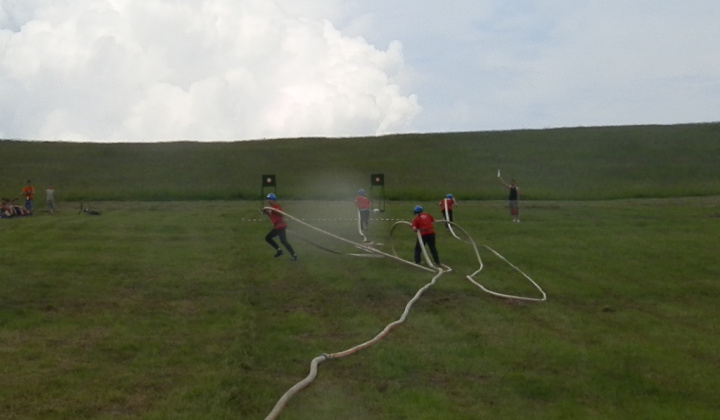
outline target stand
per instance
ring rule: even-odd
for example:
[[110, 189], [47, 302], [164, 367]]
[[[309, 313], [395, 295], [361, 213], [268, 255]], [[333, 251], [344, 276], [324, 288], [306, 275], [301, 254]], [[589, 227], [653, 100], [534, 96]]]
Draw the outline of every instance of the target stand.
[[[384, 182], [384, 174], [380, 173], [378, 174], [371, 174], [371, 186], [370, 191], [371, 201], [374, 203], [380, 203], [379, 211], [384, 212], [385, 210], [385, 205]], [[379, 190], [378, 194], [375, 192], [376, 186]], [[380, 198], [376, 199], [377, 195]]]
[[276, 178], [275, 174], [262, 174], [261, 192], [260, 197], [261, 202], [264, 202], [266, 195], [265, 188], [272, 188], [271, 192], [277, 194], [276, 189]]

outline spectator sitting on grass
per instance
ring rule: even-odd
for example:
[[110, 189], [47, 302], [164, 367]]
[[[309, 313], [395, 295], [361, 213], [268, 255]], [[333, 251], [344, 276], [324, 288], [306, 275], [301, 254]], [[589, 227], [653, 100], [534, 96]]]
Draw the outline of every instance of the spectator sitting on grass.
[[30, 214], [25, 208], [21, 206], [17, 203], [17, 199], [12, 201], [6, 198], [3, 198], [0, 207], [0, 217], [5, 218], [10, 218], [16, 216], [26, 216]]
[[14, 215], [9, 204], [9, 202], [6, 198], [2, 198], [0, 202], [0, 218], [8, 218]]

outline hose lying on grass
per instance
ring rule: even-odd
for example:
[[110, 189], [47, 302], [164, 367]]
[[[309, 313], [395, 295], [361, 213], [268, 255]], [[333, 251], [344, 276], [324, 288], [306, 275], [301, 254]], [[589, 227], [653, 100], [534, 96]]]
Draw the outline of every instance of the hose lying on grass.
[[355, 353], [376, 343], [386, 336], [393, 328], [404, 322], [412, 306], [426, 290], [430, 288], [445, 271], [441, 267], [430, 282], [417, 291], [415, 295], [407, 304], [403, 313], [399, 319], [389, 324], [378, 334], [370, 340], [346, 350], [329, 354], [324, 354], [315, 358], [311, 361], [310, 372], [307, 377], [292, 387], [280, 398], [271, 412], [266, 418], [266, 420], [275, 419], [280, 413], [292, 396], [310, 384], [315, 378], [317, 374], [317, 366], [324, 361], [331, 359], [337, 359], [348, 356]]
[[[411, 225], [406, 221], [397, 221], [390, 230], [390, 238], [393, 254], [388, 254], [370, 246], [354, 242], [318, 228], [277, 209], [272, 209], [288, 218], [316, 231], [340, 241], [351, 244], [359, 249], [409, 264], [415, 267], [435, 273], [431, 281], [418, 290], [414, 296], [406, 305], [405, 309], [400, 318], [387, 325], [382, 331], [373, 338], [363, 343], [343, 351], [322, 355], [314, 358], [311, 362], [309, 375], [290, 388], [278, 401], [265, 420], [272, 420], [276, 418], [293, 395], [309, 385], [316, 377], [318, 364], [330, 359], [337, 359], [351, 355], [376, 343], [388, 334], [391, 330], [405, 321], [412, 306], [426, 290], [433, 286], [443, 274], [452, 271], [450, 267], [443, 265], [435, 268], [427, 253], [426, 247], [422, 246], [422, 252], [428, 267], [408, 261], [399, 257], [392, 242], [392, 236], [396, 227], [404, 224]], [[455, 223], [448, 221], [441, 221], [436, 222], [449, 224], [451, 229], [455, 227], [466, 236], [468, 240], [463, 240], [452, 231], [454, 237], [471, 245], [480, 266], [478, 270], [466, 277], [469, 281], [485, 292], [498, 297], [531, 301], [546, 301], [546, 295], [536, 282], [493, 249], [485, 244], [486, 248], [521, 274], [535, 286], [542, 294], [542, 298], [536, 298], [508, 295], [492, 291], [484, 287], [474, 279], [482, 270], [484, 266], [477, 247], [475, 243], [467, 232]], [[418, 241], [422, 244], [421, 232], [417, 232]]]

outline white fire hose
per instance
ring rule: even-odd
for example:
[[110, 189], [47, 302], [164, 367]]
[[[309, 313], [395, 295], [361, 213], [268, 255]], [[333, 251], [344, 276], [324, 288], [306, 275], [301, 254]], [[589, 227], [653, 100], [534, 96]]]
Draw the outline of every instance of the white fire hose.
[[[432, 280], [416, 292], [414, 296], [407, 304], [404, 311], [399, 319], [389, 324], [378, 334], [372, 339], [344, 351], [318, 356], [312, 359], [308, 376], [290, 388], [278, 401], [265, 420], [271, 420], [276, 419], [288, 401], [298, 392], [309, 385], [315, 378], [317, 374], [317, 365], [329, 359], [336, 359], [348, 356], [355, 353], [376, 343], [384, 337], [395, 327], [404, 322], [412, 306], [426, 290], [433, 286], [440, 277], [445, 273], [452, 271], [449, 266], [435, 267], [427, 253], [419, 231], [417, 233], [417, 238], [422, 248], [423, 255], [428, 267], [400, 258], [397, 254], [392, 241], [392, 233], [398, 225], [412, 225], [406, 221], [398, 221], [391, 227], [390, 238], [393, 255], [389, 254], [372, 247], [346, 239], [311, 225], [289, 214], [266, 206], [263, 210], [271, 210], [279, 213], [286, 217], [307, 227], [335, 239], [352, 245], [367, 252], [377, 254], [434, 273]], [[474, 279], [482, 270], [484, 266], [477, 247], [475, 243], [467, 232], [461, 226], [449, 221], [446, 213], [446, 220], [436, 222], [448, 224], [454, 237], [471, 245], [480, 266], [478, 270], [465, 277], [472, 283], [483, 291], [497, 297], [521, 300], [541, 302], [546, 300], [546, 294], [535, 281], [493, 249], [486, 245], [483, 246], [509, 265], [532, 283], [537, 290], [542, 294], [542, 298], [537, 298], [509, 295], [492, 291], [483, 286]], [[463, 240], [454, 233], [453, 227], [459, 230], [467, 239]], [[359, 227], [362, 237], [366, 239]]]

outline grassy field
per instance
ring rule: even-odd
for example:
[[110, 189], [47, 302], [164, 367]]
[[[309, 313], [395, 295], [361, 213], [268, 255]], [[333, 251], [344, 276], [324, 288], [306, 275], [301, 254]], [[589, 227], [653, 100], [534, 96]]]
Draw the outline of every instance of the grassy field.
[[[77, 214], [75, 203], [62, 205], [58, 214], [0, 221], [0, 283], [0, 410], [2, 419], [264, 419], [283, 393], [308, 374], [310, 360], [320, 354], [342, 351], [371, 338], [399, 316], [416, 291], [429, 282], [433, 274], [387, 259], [352, 257], [357, 249], [293, 223], [290, 238], [301, 260], [272, 259], [272, 250], [262, 240], [270, 225], [257, 214], [258, 203], [238, 201], [203, 201], [195, 202], [104, 202], [101, 217]], [[720, 197], [577, 202], [533, 201], [522, 206], [523, 223], [510, 223], [503, 201], [466, 201], [457, 209], [456, 220], [481, 245], [488, 244], [538, 282], [549, 296], [545, 303], [526, 303], [489, 297], [463, 277], [477, 268], [470, 247], [440, 230], [437, 242], [443, 262], [455, 268], [426, 292], [411, 310], [408, 320], [378, 344], [346, 358], [322, 363], [316, 381], [289, 401], [279, 419], [506, 419], [529, 418], [639, 419], [716, 418], [720, 412], [716, 391], [720, 386], [720, 326], [717, 242], [720, 232]], [[285, 211], [334, 234], [358, 241], [351, 202], [285, 202]], [[498, 291], [538, 296], [528, 282], [487, 251], [480, 252], [485, 266], [477, 281]], [[372, 224], [369, 236], [389, 252], [388, 233], [395, 220], [408, 219], [414, 202], [391, 202]], [[404, 229], [393, 235], [398, 254], [410, 259], [413, 236]], [[435, 202], [423, 202], [431, 210]]]
[[348, 199], [361, 187], [370, 189], [370, 173], [385, 173], [385, 197], [392, 200], [433, 200], [450, 193], [463, 200], [503, 199], [504, 195], [496, 180], [497, 169], [501, 169], [506, 179], [516, 178], [526, 200], [595, 200], [720, 195], [718, 168], [720, 164], [720, 123], [693, 125], [581, 128], [495, 132], [407, 135], [345, 139], [294, 139], [227, 143], [85, 144], [0, 141], [0, 154], [5, 175], [0, 178], [0, 195], [10, 198], [18, 197], [27, 178], [41, 191], [53, 183], [59, 200], [72, 201], [122, 200], [126, 201], [255, 199], [260, 196], [262, 174], [277, 175], [277, 191], [283, 199]]
[[[414, 234], [402, 226], [389, 237], [394, 222], [410, 219], [413, 205], [420, 204], [439, 218], [438, 201], [450, 191], [461, 201], [454, 218], [478, 244], [484, 268], [476, 280], [501, 293], [538, 297], [539, 292], [517, 272], [482, 246], [492, 247], [538, 283], [549, 297], [541, 303], [502, 299], [488, 295], [464, 278], [479, 267], [471, 246], [438, 229], [438, 247], [442, 261], [453, 268], [418, 299], [405, 322], [377, 344], [348, 357], [321, 363], [316, 381], [289, 400], [279, 419], [714, 419], [720, 417], [717, 391], [720, 387], [720, 259], [716, 256], [720, 231], [720, 123], [676, 126], [621, 127], [395, 136], [361, 139], [308, 139], [234, 143], [84, 144], [0, 141], [5, 176], [0, 179], [0, 195], [15, 198], [29, 177], [39, 191], [52, 183], [57, 190], [58, 213], [46, 215], [40, 193], [35, 216], [0, 220], [0, 419], [263, 419], [287, 390], [307, 376], [313, 357], [342, 351], [369, 340], [401, 315], [408, 301], [431, 280], [434, 274], [388, 258], [357, 257], [358, 248], [291, 221], [289, 238], [301, 259], [272, 258], [273, 251], [262, 239], [271, 226], [258, 212], [261, 174], [276, 173], [280, 202], [288, 213], [332, 234], [359, 242], [352, 198], [358, 187], [369, 188], [369, 173], [385, 173], [386, 211], [374, 214], [369, 236], [381, 250], [411, 259]], [[504, 201], [507, 193], [494, 178], [499, 167], [506, 178], [516, 177], [523, 192], [520, 223], [512, 223]], [[102, 216], [79, 215], [80, 202], [90, 203]]]

